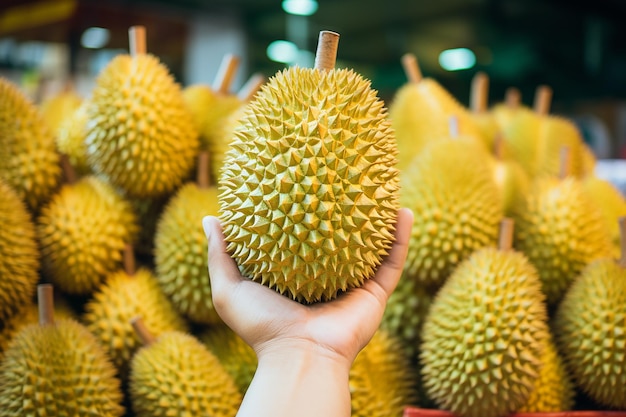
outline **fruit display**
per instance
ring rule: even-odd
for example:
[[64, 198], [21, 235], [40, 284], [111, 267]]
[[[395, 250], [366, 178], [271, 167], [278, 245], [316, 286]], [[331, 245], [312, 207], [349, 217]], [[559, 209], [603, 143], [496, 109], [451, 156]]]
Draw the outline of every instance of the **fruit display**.
[[[293, 67], [278, 73], [267, 82], [247, 107], [235, 131], [219, 182], [221, 219], [228, 250], [244, 275], [304, 303], [328, 300], [370, 278], [391, 245], [398, 206], [398, 171], [395, 166], [397, 152], [393, 133], [383, 102], [365, 79], [351, 70], [334, 68], [336, 49], [327, 53], [319, 47], [316, 68]], [[320, 37], [339, 37], [331, 32], [321, 32]]]
[[[626, 410], [626, 281], [619, 219], [626, 217], [626, 199], [614, 184], [595, 175], [596, 156], [575, 121], [550, 112], [552, 89], [539, 85], [533, 106], [524, 103], [517, 88], [510, 88], [501, 102], [488, 103], [488, 74], [478, 71], [472, 80], [467, 107], [432, 77], [424, 77], [411, 52], [397, 62], [409, 79], [385, 102], [368, 79], [353, 69], [336, 68], [338, 34], [322, 31], [314, 68], [288, 67], [268, 78], [254, 73], [237, 92], [232, 88], [240, 57], [226, 53], [212, 85], [179, 85], [160, 58], [146, 53], [140, 26], [131, 30], [131, 54], [116, 56], [95, 78], [91, 93], [83, 98], [67, 91], [39, 103], [29, 101], [17, 86], [0, 77], [0, 415], [51, 416], [235, 415], [257, 368], [256, 352], [221, 320], [213, 305], [203, 216], [217, 216], [222, 223], [227, 249], [243, 276], [310, 308], [346, 295], [372, 277], [393, 243], [398, 208], [407, 206], [414, 214], [407, 256], [399, 283], [389, 298], [378, 330], [354, 361], [349, 380], [353, 416], [423, 417], [434, 411], [457, 417], [510, 417], [585, 410], [604, 412]], [[54, 284], [55, 302], [35, 300], [37, 284]]]

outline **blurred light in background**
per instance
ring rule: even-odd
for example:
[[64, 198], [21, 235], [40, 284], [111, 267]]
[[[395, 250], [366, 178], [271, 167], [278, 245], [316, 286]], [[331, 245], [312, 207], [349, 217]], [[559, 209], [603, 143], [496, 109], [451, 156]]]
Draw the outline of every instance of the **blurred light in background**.
[[81, 45], [86, 48], [91, 49], [98, 49], [104, 47], [108, 42], [110, 38], [110, 34], [108, 29], [97, 27], [90, 27], [84, 31], [81, 37]]
[[451, 71], [457, 71], [472, 68], [476, 63], [476, 56], [472, 50], [465, 48], [456, 48], [442, 51], [439, 56], [439, 63], [444, 70]]
[[314, 14], [318, 9], [318, 4], [316, 0], [282, 0], [282, 7], [285, 12], [289, 14], [304, 16], [309, 16]]
[[289, 64], [297, 60], [299, 51], [297, 46], [292, 42], [287, 41], [283, 40], [278, 40], [272, 42], [267, 48], [266, 52], [269, 59], [276, 62], [285, 63]]

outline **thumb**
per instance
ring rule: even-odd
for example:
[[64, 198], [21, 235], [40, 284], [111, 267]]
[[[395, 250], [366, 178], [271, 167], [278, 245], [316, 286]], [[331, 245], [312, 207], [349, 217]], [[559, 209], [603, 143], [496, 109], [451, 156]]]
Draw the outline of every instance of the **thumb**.
[[211, 284], [211, 289], [213, 296], [214, 302], [225, 297], [231, 287], [240, 282], [242, 278], [235, 262], [227, 252], [221, 225], [218, 219], [213, 216], [205, 216], [202, 221], [203, 226], [208, 242], [208, 268]]

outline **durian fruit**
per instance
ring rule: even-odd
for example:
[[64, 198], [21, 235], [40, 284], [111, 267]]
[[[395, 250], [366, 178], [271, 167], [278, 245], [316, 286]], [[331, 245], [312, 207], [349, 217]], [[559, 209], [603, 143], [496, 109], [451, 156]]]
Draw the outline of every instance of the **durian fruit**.
[[81, 96], [76, 93], [70, 86], [66, 86], [66, 88], [50, 97], [46, 98], [40, 105], [39, 108], [45, 122], [49, 129], [53, 132], [55, 136], [58, 135], [59, 130], [64, 121], [80, 106], [83, 100]]
[[458, 264], [469, 257], [475, 250], [497, 244], [498, 226], [503, 214], [501, 196], [494, 179], [490, 154], [479, 144], [472, 140], [460, 138], [453, 139], [449, 137], [444, 141], [436, 141], [427, 146], [415, 160], [413, 165], [402, 177], [401, 206], [411, 208], [417, 215], [413, 224], [408, 253], [404, 268], [407, 277], [429, 287], [439, 288]]
[[405, 406], [416, 405], [418, 400], [415, 385], [415, 375], [410, 365], [409, 355], [400, 341], [380, 328], [365, 347], [359, 353], [355, 359], [349, 373], [349, 387], [351, 395], [351, 401], [352, 417], [377, 417], [402, 416]]
[[613, 184], [607, 180], [598, 177], [594, 175], [588, 175], [582, 180], [582, 184], [584, 191], [595, 204], [599, 207], [605, 227], [609, 230], [613, 244], [613, 257], [617, 258], [621, 255], [620, 241], [619, 218], [626, 215], [626, 200], [620, 190]]
[[[67, 183], [42, 210], [37, 220], [37, 234], [41, 247], [43, 272], [61, 291], [75, 295], [87, 295], [94, 291], [108, 274], [118, 269], [121, 265], [123, 248], [129, 242], [134, 242], [138, 229], [137, 220], [130, 205], [106, 182], [93, 176], [87, 176], [74, 183]], [[75, 176], [69, 173], [68, 177]]]
[[14, 189], [30, 210], [37, 211], [41, 205], [48, 201], [58, 186], [61, 176], [61, 169], [59, 165], [59, 156], [56, 151], [54, 137], [51, 131], [45, 124], [43, 119], [36, 106], [14, 85], [0, 76], [0, 145], [0, 176]]
[[534, 267], [523, 254], [510, 250], [512, 221], [504, 220], [502, 229], [500, 249], [488, 248], [477, 251], [457, 268], [437, 294], [424, 324], [420, 357], [421, 371], [426, 391], [439, 407], [465, 417], [490, 417], [505, 416], [521, 407], [529, 399], [541, 369], [541, 361], [549, 335], [546, 308], [540, 282]]
[[523, 111], [532, 111], [528, 107], [522, 104], [520, 90], [514, 87], [511, 87], [506, 89], [504, 101], [498, 103], [491, 107], [490, 111], [499, 128], [499, 131], [502, 131], [508, 127], [511, 122], [517, 115], [519, 110]]
[[[131, 31], [131, 40], [136, 40], [131, 46], [133, 54], [116, 56], [104, 69], [98, 77], [86, 110], [88, 119], [86, 136], [87, 160], [94, 171], [105, 176], [111, 183], [129, 195], [142, 198], [163, 196], [175, 190], [190, 174], [198, 148], [198, 136], [189, 111], [183, 100], [180, 86], [176, 83], [166, 67], [155, 57], [145, 53], [145, 34], [142, 27], [133, 27]], [[137, 40], [133, 35], [139, 35]]]
[[86, 127], [88, 119], [87, 111], [88, 101], [84, 101], [74, 112], [61, 122], [56, 139], [56, 144], [58, 149], [62, 154], [67, 155], [71, 164], [78, 175], [83, 176], [92, 173], [91, 169], [87, 160], [87, 150], [85, 142], [86, 134]]
[[217, 216], [219, 211], [217, 187], [208, 185], [208, 155], [203, 151], [199, 157], [197, 183], [189, 183], [181, 187], [175, 195], [168, 202], [157, 224], [154, 250], [156, 274], [161, 288], [179, 312], [196, 323], [209, 324], [222, 323], [213, 305], [207, 259], [208, 241], [198, 221], [208, 215]]
[[494, 152], [496, 159], [494, 165], [494, 178], [502, 196], [503, 211], [505, 216], [512, 216], [515, 208], [522, 203], [530, 189], [531, 181], [526, 172], [516, 160], [504, 157], [504, 141], [500, 135], [497, 135], [494, 145], [495, 148]]
[[560, 152], [563, 147], [568, 147], [570, 154], [570, 175], [580, 178], [583, 177], [584, 172], [582, 156], [583, 150], [583, 141], [581, 133], [575, 124], [567, 118], [551, 115], [543, 118], [539, 134], [539, 149], [537, 175], [547, 175], [558, 176], [560, 169]]
[[411, 358], [417, 358], [418, 347], [421, 341], [421, 330], [432, 301], [433, 295], [423, 284], [404, 273], [398, 283], [396, 288], [389, 298], [381, 321], [380, 328], [401, 341]]
[[[273, 76], [248, 105], [232, 140], [219, 183], [220, 215], [228, 250], [237, 263], [243, 275], [301, 302], [308, 303], [332, 299], [339, 293], [358, 286], [371, 277], [391, 246], [398, 208], [399, 185], [394, 134], [383, 103], [367, 81], [352, 70], [334, 68], [336, 49], [326, 55], [323, 45], [337, 45], [338, 35], [323, 31], [314, 69], [291, 67]], [[335, 42], [326, 42], [326, 37], [333, 38]]]
[[571, 410], [574, 405], [574, 400], [575, 390], [563, 361], [551, 336], [547, 343], [541, 359], [542, 364], [538, 379], [535, 381], [535, 385], [528, 400], [518, 411], [524, 413], [539, 413], [560, 412]]
[[252, 348], [238, 335], [224, 324], [218, 325], [210, 326], [199, 335], [199, 340], [217, 357], [224, 368], [232, 377], [240, 392], [244, 395], [251, 382], [256, 371], [258, 363], [256, 354]]
[[[3, 353], [8, 347], [12, 339], [26, 326], [32, 324], [37, 324], [39, 319], [38, 312], [38, 305], [34, 302], [30, 301], [24, 305], [12, 316], [8, 319], [4, 321], [0, 327], [0, 360], [2, 359]], [[59, 296], [57, 291], [54, 298], [54, 316], [61, 319], [72, 319], [78, 321], [78, 318], [72, 306], [64, 299]]]
[[519, 107], [514, 113], [509, 122], [502, 127], [502, 134], [505, 141], [507, 156], [519, 163], [526, 172], [530, 178], [536, 177], [539, 170], [539, 139], [542, 121], [542, 117], [533, 111], [525, 107]]
[[477, 72], [473, 78], [470, 99], [470, 107], [471, 111], [470, 115], [480, 133], [480, 137], [484, 142], [487, 149], [494, 149], [496, 139], [500, 134], [501, 129], [494, 117], [492, 112], [488, 112], [488, 100], [489, 78], [484, 72]]
[[514, 217], [517, 225], [515, 239], [515, 247], [526, 255], [537, 269], [542, 283], [542, 289], [546, 296], [548, 304], [556, 305], [572, 282], [585, 266], [594, 260], [610, 256], [612, 252], [611, 239], [602, 219], [600, 211], [585, 192], [579, 180], [568, 175], [567, 152], [564, 148], [561, 178], [547, 177], [536, 180], [523, 203], [514, 210]]
[[0, 366], [0, 416], [36, 416], [40, 417], [75, 416], [99, 416], [108, 417], [123, 416], [121, 383], [115, 376], [115, 369], [94, 337], [84, 326], [73, 320], [54, 320], [52, 301], [52, 288], [48, 283], [39, 287], [40, 323], [26, 326], [13, 339]]
[[138, 258], [145, 260], [149, 264], [154, 266], [154, 258], [155, 240], [157, 225], [161, 217], [166, 206], [172, 197], [171, 195], [155, 198], [138, 198], [122, 195], [130, 204], [137, 218], [140, 219], [140, 227], [135, 246], [135, 252]]
[[86, 303], [83, 321], [88, 329], [93, 333], [110, 357], [123, 379], [127, 377], [130, 360], [135, 352], [140, 348], [141, 342], [136, 335], [130, 322], [135, 317], [139, 315], [145, 318], [146, 325], [155, 331], [162, 332], [175, 330], [180, 331], [187, 331], [189, 327], [160, 289], [156, 278], [150, 270], [144, 267], [135, 270], [132, 249], [128, 245], [124, 253], [126, 266], [124, 270], [119, 270], [109, 275], [102, 286], [94, 293], [92, 298]]
[[23, 201], [12, 187], [0, 177], [0, 327], [22, 307], [28, 303], [34, 294], [36, 285], [39, 278], [40, 254], [37, 241], [34, 222], [28, 209]]
[[564, 356], [567, 368], [573, 376], [574, 382], [582, 391], [599, 404], [611, 408], [626, 409], [626, 247], [626, 218], [622, 217], [619, 222], [622, 233], [622, 255], [618, 262], [609, 258], [598, 260], [588, 265], [576, 279], [559, 305], [555, 316], [554, 329], [559, 349]]
[[133, 324], [145, 345], [132, 357], [129, 389], [133, 411], [137, 417], [199, 416], [233, 417], [242, 401], [242, 397], [231, 377], [212, 353], [193, 336], [180, 332], [173, 331], [160, 334], [156, 339], [140, 320], [134, 320]]
[[459, 117], [459, 128], [460, 134], [479, 138], [480, 130], [475, 124], [467, 110], [446, 90], [435, 80], [429, 77], [423, 78], [416, 57], [409, 53], [403, 56], [402, 62], [409, 81], [397, 91], [389, 107], [389, 117], [396, 134], [398, 151], [398, 168], [402, 170], [406, 169], [425, 146], [432, 141], [448, 138], [448, 121], [451, 116]]

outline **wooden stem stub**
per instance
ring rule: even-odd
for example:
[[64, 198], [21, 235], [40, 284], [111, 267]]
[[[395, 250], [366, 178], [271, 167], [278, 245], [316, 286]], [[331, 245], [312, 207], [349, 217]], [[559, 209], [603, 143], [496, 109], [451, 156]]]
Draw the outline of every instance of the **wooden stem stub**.
[[209, 155], [207, 151], [201, 151], [198, 156], [197, 179], [197, 184], [199, 188], [208, 188], [210, 184], [209, 175]]
[[247, 102], [251, 100], [265, 82], [265, 76], [259, 73], [254, 73], [248, 80], [241, 88], [239, 92], [237, 93], [237, 97], [243, 102]]
[[504, 218], [500, 224], [499, 241], [498, 246], [499, 250], [503, 251], [507, 251], [512, 249], [513, 237], [514, 224], [514, 220], [510, 218]]
[[219, 68], [212, 87], [213, 91], [222, 94], [228, 94], [238, 68], [240, 60], [239, 57], [232, 54], [226, 54], [224, 57]]
[[148, 346], [156, 341], [155, 337], [147, 328], [141, 317], [138, 316], [131, 319], [130, 322], [136, 334], [144, 346]]
[[77, 177], [76, 172], [71, 164], [71, 163], [67, 154], [62, 153], [60, 156], [60, 162], [63, 174], [64, 174], [66, 182], [71, 185], [75, 184], [77, 181]]
[[511, 87], [506, 90], [505, 95], [505, 103], [508, 108], [513, 109], [517, 109], [519, 106], [521, 102], [521, 95], [520, 90], [514, 87]]
[[141, 54], [145, 54], [147, 52], [146, 41], [146, 30], [144, 26], [132, 26], [129, 30], [129, 37], [130, 55], [134, 57]]
[[568, 177], [571, 173], [571, 151], [569, 146], [563, 146], [560, 150], [559, 159], [560, 157], [559, 176], [560, 179], [564, 179]]
[[322, 71], [329, 71], [335, 68], [336, 59], [338, 47], [339, 35], [338, 33], [330, 31], [321, 31], [319, 35], [314, 67], [316, 69]]
[[406, 53], [406, 54], [402, 56], [401, 62], [406, 75], [410, 83], [419, 83], [423, 78], [417, 59], [415, 55], [410, 53]]
[[40, 284], [37, 288], [38, 309], [38, 313], [39, 323], [42, 326], [55, 324], [54, 317], [54, 307], [53, 288], [52, 284]]
[[473, 112], [478, 114], [483, 113], [487, 110], [488, 100], [489, 77], [483, 72], [479, 72], [472, 78], [470, 107]]
[[126, 244], [124, 248], [123, 255], [123, 260], [124, 270], [127, 275], [132, 276], [136, 273], [136, 260], [134, 254], [134, 249], [132, 245]]
[[552, 90], [549, 86], [542, 85], [537, 88], [535, 96], [534, 107], [535, 112], [539, 115], [545, 115], [549, 114], [550, 110], [551, 103], [552, 97]]

